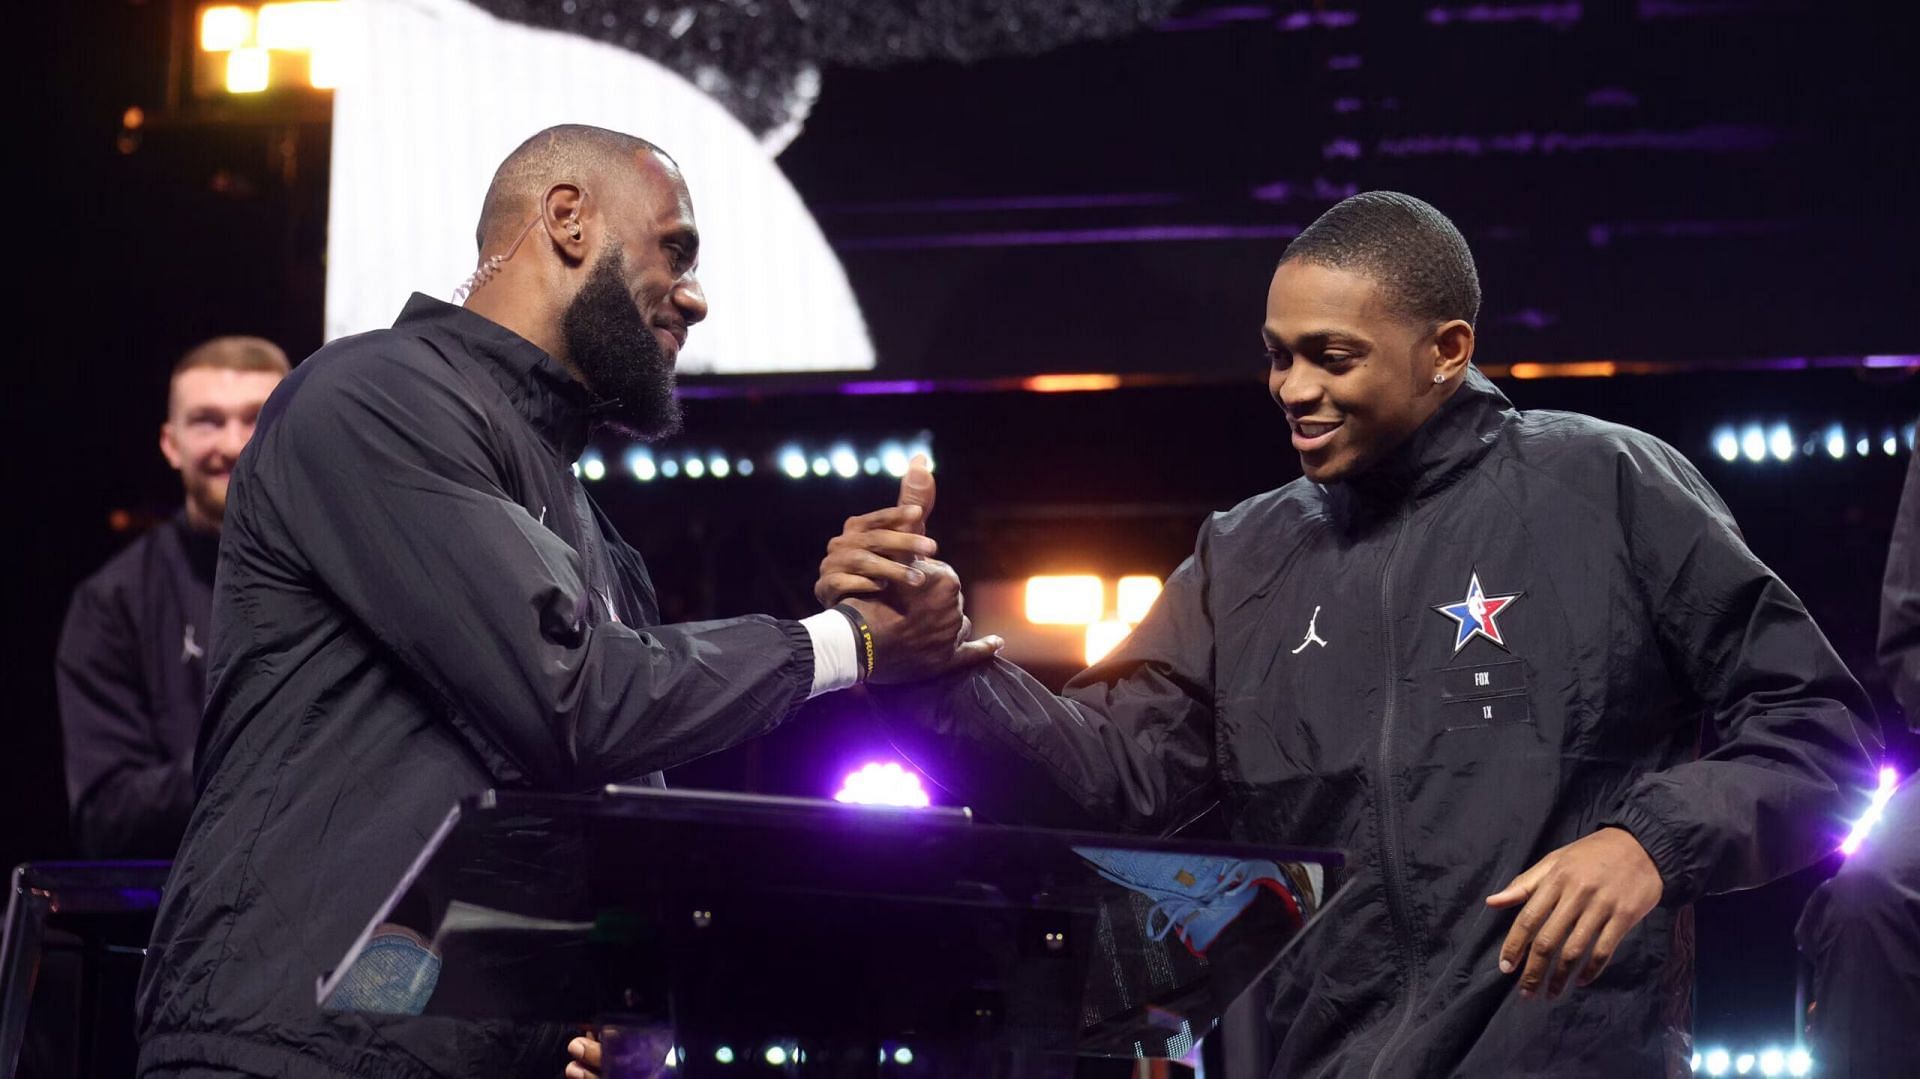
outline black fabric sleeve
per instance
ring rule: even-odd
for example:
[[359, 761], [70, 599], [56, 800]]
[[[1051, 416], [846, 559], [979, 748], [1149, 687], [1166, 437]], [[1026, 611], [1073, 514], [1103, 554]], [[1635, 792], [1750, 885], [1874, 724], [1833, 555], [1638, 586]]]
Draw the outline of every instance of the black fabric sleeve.
[[1616, 476], [1623, 529], [1669, 668], [1697, 696], [1712, 724], [1714, 747], [1700, 759], [1644, 776], [1629, 791], [1608, 823], [1625, 828], [1643, 844], [1666, 881], [1665, 904], [1680, 904], [1706, 894], [1756, 886], [1812, 863], [1833, 850], [1872, 784], [1871, 751], [1879, 745], [1864, 693], [1798, 599], [1747, 547], [1726, 507], [1693, 466], [1671, 448], [1656, 444], [1621, 455]]
[[558, 789], [580, 789], [684, 763], [771, 729], [807, 698], [814, 668], [810, 641], [802, 625], [765, 616], [642, 628], [617, 623], [589, 624], [588, 586], [579, 554], [507, 494], [493, 454], [505, 438], [451, 375], [414, 361], [376, 361], [316, 369], [266, 435], [257, 477], [301, 563], [288, 571], [309, 573], [404, 665], [445, 698], [451, 719], [502, 778]]
[[1909, 464], [1894, 526], [1884, 580], [1880, 613], [1878, 656], [1894, 696], [1913, 730], [1920, 731], [1920, 453], [1909, 453]]
[[97, 579], [84, 583], [73, 596], [57, 647], [55, 672], [73, 836], [81, 856], [92, 858], [170, 858], [183, 832], [194, 801], [190, 760], [168, 760], [159, 742], [149, 694], [141, 676], [138, 637], [131, 616], [110, 582]]
[[922, 771], [990, 817], [1009, 822], [1141, 832], [1172, 832], [1204, 812], [1215, 800], [1213, 669], [1213, 628], [1208, 611], [1208, 532], [1203, 529], [1197, 549], [1172, 575], [1145, 620], [1107, 658], [1075, 677], [1057, 697], [1018, 667], [1002, 659], [967, 675], [911, 687], [874, 687], [883, 723], [898, 748]]

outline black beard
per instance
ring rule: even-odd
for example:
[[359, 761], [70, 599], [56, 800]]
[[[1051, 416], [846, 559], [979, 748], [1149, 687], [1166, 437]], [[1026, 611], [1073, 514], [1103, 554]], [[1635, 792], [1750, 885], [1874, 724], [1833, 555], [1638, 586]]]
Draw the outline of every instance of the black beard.
[[638, 441], [658, 441], [679, 432], [682, 421], [681, 405], [675, 396], [675, 374], [673, 364], [624, 285], [624, 255], [616, 248], [608, 251], [595, 265], [583, 287], [563, 313], [561, 327], [570, 361], [595, 399], [590, 411], [594, 427], [610, 427]]

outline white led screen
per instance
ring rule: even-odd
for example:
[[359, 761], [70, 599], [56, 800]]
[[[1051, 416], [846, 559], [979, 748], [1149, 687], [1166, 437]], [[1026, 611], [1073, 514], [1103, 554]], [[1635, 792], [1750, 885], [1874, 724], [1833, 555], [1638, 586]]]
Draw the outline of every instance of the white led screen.
[[667, 150], [680, 164], [693, 195], [702, 241], [700, 278], [710, 302], [711, 316], [693, 331], [679, 362], [683, 373], [755, 373], [871, 369], [873, 347], [844, 271], [796, 191], [751, 132], [688, 80], [633, 52], [577, 36], [505, 22], [458, 0], [356, 0], [342, 14], [342, 84], [335, 90], [325, 326], [328, 339], [389, 325], [414, 290], [446, 298], [477, 264], [473, 233], [482, 198], [496, 164], [524, 138], [554, 123], [586, 123], [640, 135]]

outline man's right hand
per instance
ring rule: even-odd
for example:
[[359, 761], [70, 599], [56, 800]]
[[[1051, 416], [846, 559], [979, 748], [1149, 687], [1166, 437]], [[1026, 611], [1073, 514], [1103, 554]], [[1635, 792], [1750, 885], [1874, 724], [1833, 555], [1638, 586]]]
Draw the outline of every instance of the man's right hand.
[[943, 562], [923, 560], [913, 564], [923, 577], [919, 584], [896, 584], [884, 598], [849, 597], [842, 601], [860, 613], [874, 637], [873, 668], [868, 680], [877, 683], [913, 682], [991, 660], [1005, 644], [1001, 638], [993, 635], [969, 641], [971, 626], [964, 614], [963, 598], [957, 574]]
[[927, 459], [916, 454], [903, 477], [897, 506], [848, 519], [842, 534], [830, 542], [814, 592], [824, 607], [844, 602], [861, 614], [875, 637], [871, 680], [883, 683], [913, 681], [989, 660], [1005, 643], [996, 636], [971, 641], [958, 577], [948, 565], [930, 559], [938, 548], [924, 533], [935, 501], [935, 484]]

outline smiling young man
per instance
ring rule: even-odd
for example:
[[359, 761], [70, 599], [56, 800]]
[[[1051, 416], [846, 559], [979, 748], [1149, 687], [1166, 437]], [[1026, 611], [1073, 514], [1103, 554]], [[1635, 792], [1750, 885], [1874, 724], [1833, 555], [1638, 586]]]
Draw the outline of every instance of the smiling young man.
[[[1274, 1076], [1607, 1076], [1687, 1073], [1692, 900], [1765, 882], [1822, 857], [1870, 776], [1863, 694], [1795, 596], [1748, 550], [1724, 505], [1682, 455], [1647, 434], [1573, 414], [1516, 410], [1472, 364], [1480, 293], [1466, 241], [1434, 207], [1405, 195], [1376, 191], [1337, 204], [1291, 243], [1271, 280], [1262, 335], [1271, 361], [1270, 389], [1291, 429], [1305, 477], [1211, 518], [1148, 616], [1125, 642], [1055, 696], [1006, 661], [894, 691], [882, 713], [904, 752], [975, 806], [1005, 819], [1141, 831], [1174, 831], [1219, 802], [1238, 840], [1344, 849], [1352, 872], [1347, 895], [1279, 970], [1271, 1014]], [[1156, 884], [1203, 928], [1258, 880], [1237, 874]], [[861, 590], [858, 528], [830, 547], [820, 593]]]
[[[657, 439], [679, 426], [672, 367], [681, 341], [708, 311], [695, 271], [698, 235], [687, 186], [667, 154], [634, 136], [571, 124], [541, 132], [507, 157], [487, 194], [478, 231], [482, 263], [464, 307], [414, 295], [393, 328], [335, 341], [304, 362], [274, 396], [236, 470], [215, 598], [206, 729], [197, 771], [200, 794], [160, 907], [140, 986], [141, 1075], [430, 1078], [558, 1075], [566, 1031], [416, 1017], [437, 978], [438, 958], [407, 932], [382, 933], [382, 971], [347, 997], [381, 1001], [374, 1013], [322, 1011], [314, 994], [457, 802], [491, 788], [591, 791], [615, 782], [662, 784], [657, 772], [771, 730], [808, 698], [867, 678], [916, 677], [989, 652], [986, 641], [961, 646], [957, 585], [948, 574], [920, 584], [911, 615], [867, 609], [874, 649], [861, 661], [851, 620], [831, 610], [797, 621], [761, 615], [662, 626], [652, 579], [570, 470], [596, 425]], [[932, 554], [925, 537], [901, 536], [896, 549]]]
[[94, 858], [171, 858], [184, 831], [193, 800], [192, 769], [204, 698], [214, 573], [230, 473], [266, 399], [290, 369], [282, 349], [259, 337], [231, 336], [204, 342], [179, 359], [171, 375], [167, 415], [160, 431], [160, 451], [181, 477], [185, 504], [171, 518], [140, 537], [76, 589], [60, 639], [55, 668], [74, 840], [81, 855]]

